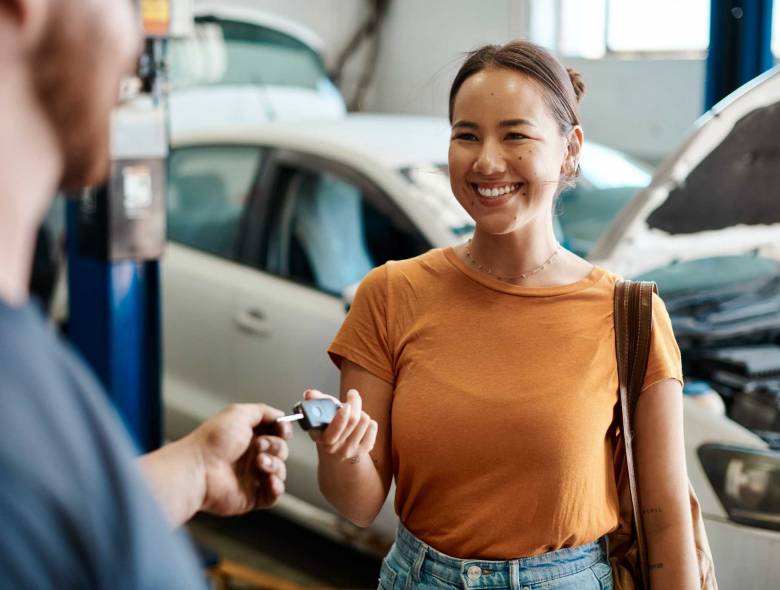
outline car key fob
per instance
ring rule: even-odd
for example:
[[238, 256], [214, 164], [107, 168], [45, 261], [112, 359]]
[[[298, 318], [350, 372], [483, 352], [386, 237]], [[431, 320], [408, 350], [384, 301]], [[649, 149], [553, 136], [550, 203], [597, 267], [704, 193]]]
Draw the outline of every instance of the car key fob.
[[296, 404], [293, 409], [293, 415], [300, 416], [299, 420], [301, 427], [305, 430], [323, 430], [331, 423], [335, 416], [341, 405], [329, 399], [316, 399], [312, 400], [305, 400]]

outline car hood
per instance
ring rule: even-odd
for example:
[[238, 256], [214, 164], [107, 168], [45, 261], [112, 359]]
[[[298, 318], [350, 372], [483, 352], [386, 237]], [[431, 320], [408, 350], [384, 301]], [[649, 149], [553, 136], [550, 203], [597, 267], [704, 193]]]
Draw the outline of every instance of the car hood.
[[700, 118], [683, 145], [660, 165], [648, 187], [639, 192], [621, 212], [594, 247], [589, 257], [595, 262], [625, 276], [631, 276], [678, 261], [707, 257], [755, 252], [780, 260], [780, 144], [777, 139], [780, 134], [780, 67], [776, 67], [732, 93]]

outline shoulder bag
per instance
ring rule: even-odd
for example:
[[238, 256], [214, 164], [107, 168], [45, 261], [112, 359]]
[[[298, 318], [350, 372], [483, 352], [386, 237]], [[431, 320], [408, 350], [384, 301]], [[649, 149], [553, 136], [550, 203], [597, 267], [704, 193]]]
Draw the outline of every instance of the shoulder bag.
[[[655, 283], [647, 282], [617, 281], [614, 296], [614, 323], [619, 382], [620, 402], [616, 414], [613, 445], [616, 479], [620, 509], [620, 518], [618, 528], [608, 535], [610, 560], [613, 572], [615, 590], [650, 590], [647, 557], [647, 544], [641, 517], [641, 501], [633, 452], [633, 435], [632, 420], [645, 375], [651, 342], [652, 308], [653, 293], [657, 292]], [[690, 522], [694, 535], [702, 590], [717, 590], [713, 561], [697, 497], [689, 481]]]

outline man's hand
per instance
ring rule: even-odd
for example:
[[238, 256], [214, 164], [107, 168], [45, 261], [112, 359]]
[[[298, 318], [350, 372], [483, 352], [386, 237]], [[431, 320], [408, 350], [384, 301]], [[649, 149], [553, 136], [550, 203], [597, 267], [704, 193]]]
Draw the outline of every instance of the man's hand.
[[174, 525], [179, 525], [201, 510], [224, 516], [241, 514], [255, 509], [271, 507], [284, 492], [286, 475], [285, 461], [288, 455], [287, 439], [291, 436], [290, 424], [277, 424], [276, 420], [283, 412], [262, 404], [234, 404], [207, 420], [187, 436], [140, 458], [139, 463], [156, 497]]
[[287, 440], [291, 435], [290, 424], [276, 424], [276, 419], [284, 415], [281, 411], [261, 404], [234, 404], [206, 421], [188, 436], [198, 451], [205, 484], [201, 510], [224, 516], [234, 515], [274, 505], [285, 490], [286, 470], [285, 462], [288, 456]]

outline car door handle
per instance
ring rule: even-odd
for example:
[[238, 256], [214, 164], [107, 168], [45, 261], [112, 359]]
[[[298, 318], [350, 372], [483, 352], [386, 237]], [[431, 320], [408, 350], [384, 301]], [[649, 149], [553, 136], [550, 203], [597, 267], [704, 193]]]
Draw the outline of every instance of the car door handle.
[[234, 321], [237, 327], [246, 333], [263, 336], [269, 336], [271, 333], [270, 324], [262, 311], [250, 308], [241, 311], [235, 316]]

